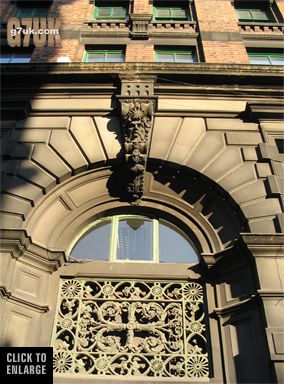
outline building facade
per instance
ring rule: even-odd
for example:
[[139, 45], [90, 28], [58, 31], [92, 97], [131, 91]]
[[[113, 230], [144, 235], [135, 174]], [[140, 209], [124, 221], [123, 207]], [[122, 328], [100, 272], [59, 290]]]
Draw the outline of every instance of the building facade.
[[[1, 228], [1, 344], [15, 346], [54, 346], [54, 382], [139, 383], [280, 383], [284, 381], [283, 234], [283, 66], [283, 1], [232, 1], [228, 0], [160, 1], [137, 0], [129, 1], [54, 0], [49, 2], [2, 1], [2, 93]], [[51, 19], [49, 26], [61, 25], [58, 37], [47, 36], [42, 47], [35, 41], [24, 47], [23, 36], [7, 43], [8, 25], [17, 26], [26, 17]]]

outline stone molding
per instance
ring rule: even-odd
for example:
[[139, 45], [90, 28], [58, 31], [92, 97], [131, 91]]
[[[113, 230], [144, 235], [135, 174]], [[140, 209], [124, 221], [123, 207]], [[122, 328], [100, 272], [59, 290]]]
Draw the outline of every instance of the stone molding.
[[24, 259], [29, 264], [37, 266], [39, 268], [49, 272], [54, 272], [65, 263], [65, 255], [63, 251], [57, 250], [51, 250], [35, 244], [25, 230], [11, 229], [0, 229], [0, 250], [8, 252], [11, 254], [12, 258], [19, 259], [19, 258]]
[[[35, 75], [35, 73], [48, 75], [71, 74], [77, 73], [81, 76], [85, 74], [99, 75], [111, 73], [112, 74], [128, 73], [159, 74], [166, 73], [179, 74], [182, 72], [183, 76], [190, 73], [198, 76], [202, 74], [209, 76], [214, 75], [223, 77], [222, 78], [225, 85], [227, 79], [236, 82], [236, 78], [231, 79], [231, 75], [238, 76], [243, 76], [250, 75], [262, 77], [265, 82], [265, 76], [269, 76], [270, 80], [273, 76], [279, 77], [279, 87], [282, 83], [282, 76], [284, 71], [282, 67], [263, 65], [235, 64], [186, 63], [182, 63], [182, 71], [179, 63], [143, 63], [139, 62], [119, 63], [85, 63], [69, 63], [67, 66], [66, 63], [52, 63], [40, 64], [32, 63], [27, 66], [20, 64], [5, 64], [1, 66], [2, 73], [14, 75], [18, 73], [22, 76], [25, 74]], [[255, 82], [255, 77], [251, 80]]]
[[9, 301], [15, 304], [22, 305], [37, 312], [42, 313], [47, 313], [49, 310], [49, 306], [45, 305], [38, 305], [30, 301], [24, 300], [15, 296], [14, 296], [12, 292], [7, 290], [4, 286], [0, 286], [0, 297]]

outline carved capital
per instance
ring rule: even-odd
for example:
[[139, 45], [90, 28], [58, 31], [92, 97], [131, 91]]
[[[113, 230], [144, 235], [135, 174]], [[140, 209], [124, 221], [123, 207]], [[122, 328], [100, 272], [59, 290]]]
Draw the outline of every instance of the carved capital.
[[122, 131], [124, 136], [125, 159], [128, 167], [128, 194], [131, 196], [132, 204], [139, 204], [141, 198], [143, 194], [144, 173], [146, 168], [147, 155], [148, 149], [148, 141], [152, 127], [152, 121], [154, 106], [154, 101], [148, 99], [132, 98], [121, 100]]

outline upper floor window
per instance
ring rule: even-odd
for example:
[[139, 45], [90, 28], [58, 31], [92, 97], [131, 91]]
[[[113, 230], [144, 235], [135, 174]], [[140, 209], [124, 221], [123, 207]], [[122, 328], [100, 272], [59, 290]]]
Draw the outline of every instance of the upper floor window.
[[190, 19], [188, 9], [184, 6], [177, 6], [176, 4], [172, 6], [161, 6], [157, 5], [153, 7], [153, 16], [154, 20], [164, 20], [162, 19], [171, 20], [186, 20]]
[[94, 50], [90, 51], [86, 51], [83, 60], [85, 62], [124, 62], [125, 58], [124, 51], [122, 50]]
[[128, 10], [126, 5], [122, 3], [116, 2], [113, 3], [109, 2], [96, 2], [96, 5], [94, 11], [94, 18], [97, 19], [123, 19], [127, 18], [128, 14]]
[[244, 22], [275, 22], [275, 18], [272, 12], [268, 3], [264, 1], [260, 2], [246, 2], [236, 1], [235, 4], [235, 8], [237, 12], [239, 20], [239, 21]]
[[262, 65], [284, 65], [284, 56], [283, 52], [268, 52], [250, 51], [249, 49], [248, 54], [251, 64]]
[[28, 7], [17, 7], [14, 12], [13, 16], [15, 17], [24, 18], [45, 18], [48, 16], [48, 12], [49, 8], [41, 7], [34, 8]]
[[24, 1], [18, 1], [15, 8], [13, 12], [13, 16], [16, 17], [23, 18], [27, 17], [28, 18], [41, 18], [39, 17], [45, 18], [49, 15], [48, 14], [51, 3], [47, 1], [34, 2]]
[[186, 50], [180, 49], [181, 50], [176, 49], [174, 50], [159, 48], [155, 50], [155, 61], [158, 62], [162, 62], [191, 63], [196, 62], [196, 55], [194, 51], [192, 50]]
[[119, 215], [99, 220], [86, 229], [82, 235], [76, 240], [71, 252], [71, 256], [78, 259], [90, 259], [115, 261], [169, 263], [198, 263], [197, 251], [189, 238], [178, 228], [172, 224], [161, 219], [155, 219], [148, 217], [132, 215]]
[[18, 52], [2, 52], [0, 56], [0, 63], [3, 64], [29, 63], [31, 60], [31, 52], [20, 52], [16, 51]]

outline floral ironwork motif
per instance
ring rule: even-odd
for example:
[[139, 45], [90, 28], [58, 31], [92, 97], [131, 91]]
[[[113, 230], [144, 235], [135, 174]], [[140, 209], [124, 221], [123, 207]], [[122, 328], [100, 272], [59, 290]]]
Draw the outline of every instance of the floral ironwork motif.
[[203, 288], [199, 283], [193, 282], [151, 281], [135, 281], [109, 280], [76, 278], [62, 280], [56, 320], [53, 337], [54, 357], [54, 371], [60, 373], [89, 373], [95, 375], [111, 375], [188, 378], [206, 378], [209, 374], [209, 368], [205, 330], [203, 299]]
[[125, 156], [129, 171], [128, 192], [136, 203], [139, 203], [140, 199], [143, 194], [144, 172], [145, 172], [148, 146], [148, 139], [151, 127], [152, 127], [153, 101], [144, 99], [128, 99], [121, 101], [122, 123], [123, 130], [125, 141], [124, 146], [125, 152]]

